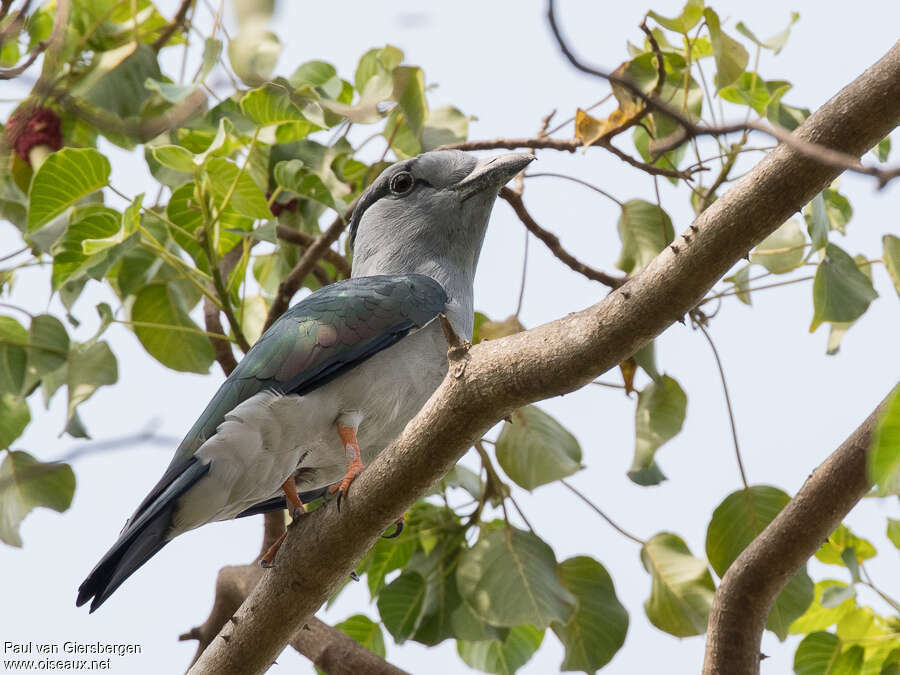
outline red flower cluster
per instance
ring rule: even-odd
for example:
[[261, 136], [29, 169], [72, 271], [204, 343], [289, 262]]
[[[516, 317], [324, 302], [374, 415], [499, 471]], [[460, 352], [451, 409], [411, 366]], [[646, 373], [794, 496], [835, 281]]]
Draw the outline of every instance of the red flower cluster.
[[33, 147], [40, 145], [46, 145], [55, 151], [60, 149], [63, 144], [60, 118], [53, 110], [43, 107], [24, 107], [15, 112], [9, 119], [6, 126], [6, 133], [15, 151], [23, 160], [28, 161], [28, 154]]

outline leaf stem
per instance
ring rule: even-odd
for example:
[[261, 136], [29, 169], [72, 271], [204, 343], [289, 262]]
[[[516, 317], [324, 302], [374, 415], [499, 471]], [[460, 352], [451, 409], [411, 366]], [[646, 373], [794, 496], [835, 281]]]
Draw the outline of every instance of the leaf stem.
[[563, 479], [560, 481], [563, 485], [584, 502], [607, 522], [611, 527], [624, 536], [634, 542], [643, 546], [647, 543], [638, 537], [625, 530], [617, 524], [585, 495], [567, 481]]

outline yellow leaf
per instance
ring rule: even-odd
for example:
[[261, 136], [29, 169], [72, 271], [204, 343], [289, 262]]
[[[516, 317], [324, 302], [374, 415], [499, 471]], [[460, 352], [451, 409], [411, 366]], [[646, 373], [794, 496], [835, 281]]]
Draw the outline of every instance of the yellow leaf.
[[575, 137], [583, 143], [584, 147], [588, 147], [604, 136], [629, 122], [641, 109], [636, 102], [625, 99], [620, 99], [620, 106], [605, 119], [596, 119], [581, 109], [577, 109], [575, 120]]

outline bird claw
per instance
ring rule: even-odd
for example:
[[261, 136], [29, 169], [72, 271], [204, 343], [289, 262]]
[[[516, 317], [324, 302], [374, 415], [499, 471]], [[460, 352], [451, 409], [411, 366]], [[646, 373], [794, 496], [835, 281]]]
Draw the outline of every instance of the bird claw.
[[347, 493], [350, 486], [357, 476], [362, 472], [365, 467], [361, 462], [353, 462], [348, 467], [347, 473], [341, 481], [329, 487], [329, 495], [337, 494], [337, 506], [339, 512], [343, 498]]
[[361, 581], [359, 576], [354, 569], [353, 571], [351, 571], [349, 575], [352, 580], [357, 582]]
[[261, 559], [259, 562], [260, 567], [264, 569], [271, 569], [275, 567], [274, 563], [265, 559]]
[[389, 539], [395, 538], [399, 536], [403, 532], [405, 524], [405, 516], [397, 520], [394, 524], [396, 528], [391, 534], [386, 534], [382, 535], [382, 538]]
[[307, 513], [305, 507], [301, 508], [297, 507], [292, 510], [291, 514], [292, 518], [292, 524], [297, 522], [301, 517]]

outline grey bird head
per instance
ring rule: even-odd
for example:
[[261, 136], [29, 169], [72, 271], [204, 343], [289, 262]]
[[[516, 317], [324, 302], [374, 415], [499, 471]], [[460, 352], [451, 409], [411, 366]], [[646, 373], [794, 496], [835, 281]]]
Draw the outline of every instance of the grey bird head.
[[461, 151], [446, 150], [429, 152], [397, 163], [384, 171], [362, 195], [351, 220], [350, 228], [351, 244], [354, 248], [353, 277], [380, 274], [422, 273], [433, 277], [453, 293], [453, 286], [466, 282], [471, 285], [491, 210], [500, 188], [533, 160], [532, 154], [516, 153], [480, 158]]

